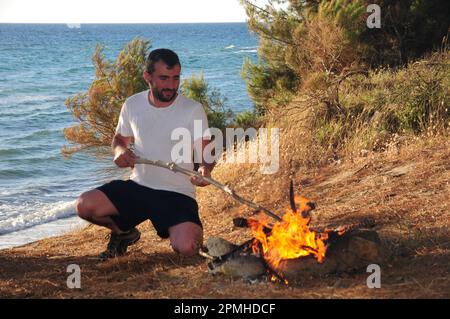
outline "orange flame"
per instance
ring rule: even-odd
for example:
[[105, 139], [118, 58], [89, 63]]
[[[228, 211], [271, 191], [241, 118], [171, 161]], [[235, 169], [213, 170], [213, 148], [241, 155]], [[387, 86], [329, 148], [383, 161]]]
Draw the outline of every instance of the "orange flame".
[[302, 213], [309, 212], [312, 208], [308, 205], [309, 200], [300, 196], [295, 196], [295, 202], [297, 207], [297, 211], [288, 208], [281, 221], [275, 223], [272, 228], [269, 234], [265, 234], [270, 226], [267, 218], [262, 218], [249, 220], [249, 225], [252, 231], [253, 235], [257, 241], [252, 248], [255, 251], [259, 250], [259, 241], [265, 259], [273, 269], [277, 269], [282, 260], [293, 259], [312, 254], [320, 263], [324, 261], [326, 249], [326, 245], [323, 241], [327, 239], [327, 233], [317, 233], [309, 229], [310, 217], [302, 217]]

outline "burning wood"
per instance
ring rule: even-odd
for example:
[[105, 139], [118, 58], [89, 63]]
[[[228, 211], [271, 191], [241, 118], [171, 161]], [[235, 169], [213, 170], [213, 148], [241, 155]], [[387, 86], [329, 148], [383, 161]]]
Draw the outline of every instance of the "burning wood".
[[[311, 227], [310, 229], [316, 232], [321, 233], [326, 232], [328, 235], [327, 243], [331, 243], [340, 236], [345, 233], [350, 232], [354, 230], [365, 229], [369, 229], [375, 227], [375, 221], [371, 218], [365, 218], [360, 221], [338, 226], [334, 225], [329, 225], [325, 227]], [[249, 228], [249, 219], [245, 218], [239, 217], [233, 219], [233, 223], [235, 227], [245, 228]], [[268, 227], [264, 227], [264, 233], [269, 234], [272, 229]]]
[[[295, 196], [294, 201], [299, 210], [294, 211], [290, 208], [286, 209], [281, 221], [274, 224], [269, 234], [265, 233], [270, 226], [268, 221], [261, 217], [257, 220], [252, 218], [248, 221], [254, 237], [262, 246], [262, 254], [270, 266], [274, 269], [278, 268], [281, 260], [288, 259], [292, 259], [312, 254], [316, 258], [319, 263], [324, 261], [326, 249], [326, 245], [324, 241], [328, 238], [327, 233], [318, 233], [310, 229], [309, 225], [310, 221], [310, 217], [303, 218], [311, 209], [309, 205], [310, 201], [307, 199], [299, 196]], [[254, 245], [254, 249], [258, 248]]]

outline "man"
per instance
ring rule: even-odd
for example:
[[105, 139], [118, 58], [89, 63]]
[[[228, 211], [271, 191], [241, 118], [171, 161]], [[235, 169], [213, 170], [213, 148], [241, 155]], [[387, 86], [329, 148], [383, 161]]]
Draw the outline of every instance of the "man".
[[[146, 69], [143, 76], [150, 89], [136, 94], [128, 98], [122, 107], [112, 146], [114, 154], [114, 163], [121, 168], [129, 167], [133, 168], [129, 181], [116, 180], [84, 193], [79, 197], [76, 207], [78, 216], [92, 223], [109, 228], [112, 232], [106, 251], [101, 254], [100, 258], [105, 259], [123, 255], [129, 246], [140, 240], [140, 233], [135, 226], [148, 219], [152, 222], [159, 236], [163, 238], [170, 238], [172, 248], [178, 253], [189, 256], [197, 253], [203, 239], [202, 225], [199, 218], [194, 186], [205, 186], [209, 184], [198, 178], [190, 178], [163, 168], [134, 163], [137, 156], [166, 162], [175, 161], [184, 168], [193, 169], [193, 162], [184, 163], [172, 158], [172, 148], [177, 142], [172, 139], [172, 132], [176, 129], [185, 128], [194, 136], [194, 121], [202, 121], [202, 132], [208, 127], [207, 120], [202, 105], [189, 99], [178, 93], [181, 65], [178, 56], [173, 51], [166, 49], [158, 49], [151, 52], [146, 61]], [[204, 148], [209, 142], [208, 136], [191, 141], [192, 150], [201, 154]], [[209, 177], [214, 164], [205, 163], [202, 156], [198, 171], [201, 175]], [[134, 153], [129, 147], [134, 144]]]

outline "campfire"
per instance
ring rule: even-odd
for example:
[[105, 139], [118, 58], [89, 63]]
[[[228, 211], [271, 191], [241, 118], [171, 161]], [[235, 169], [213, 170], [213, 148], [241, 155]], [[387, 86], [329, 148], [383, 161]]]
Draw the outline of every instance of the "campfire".
[[315, 208], [315, 204], [306, 198], [294, 195], [292, 180], [290, 190], [290, 207], [286, 209], [282, 218], [273, 223], [267, 216], [261, 213], [255, 212], [256, 217], [248, 218], [236, 218], [232, 221], [236, 227], [243, 227], [250, 228], [253, 238], [238, 246], [232, 244], [220, 238], [213, 237], [209, 239], [206, 245], [207, 252], [202, 252], [203, 256], [209, 258], [208, 269], [213, 274], [222, 273], [236, 277], [251, 279], [266, 277], [274, 281], [280, 281], [288, 284], [291, 279], [296, 281], [306, 275], [325, 275], [342, 272], [353, 272], [364, 268], [373, 263], [380, 263], [383, 255], [378, 234], [371, 229], [375, 224], [373, 220], [367, 219], [345, 225], [314, 228], [310, 226], [311, 218], [311, 213]]
[[326, 250], [326, 245], [324, 241], [328, 237], [326, 232], [320, 234], [309, 228], [310, 218], [307, 214], [312, 210], [312, 202], [303, 197], [296, 196], [294, 202], [300, 206], [298, 210], [294, 207], [288, 208], [280, 221], [271, 226], [265, 216], [261, 216], [257, 219], [252, 219], [248, 220], [248, 224], [251, 229], [255, 240], [252, 246], [254, 253], [260, 253], [272, 268], [278, 268], [282, 260], [298, 258], [304, 256], [313, 255], [319, 263], [324, 261]]

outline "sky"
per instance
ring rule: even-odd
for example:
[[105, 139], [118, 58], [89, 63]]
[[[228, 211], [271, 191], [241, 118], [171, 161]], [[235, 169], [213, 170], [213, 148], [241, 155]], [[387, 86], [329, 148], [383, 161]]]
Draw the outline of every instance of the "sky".
[[246, 22], [246, 17], [245, 11], [238, 0], [0, 0], [0, 23], [189, 23], [212, 22]]

